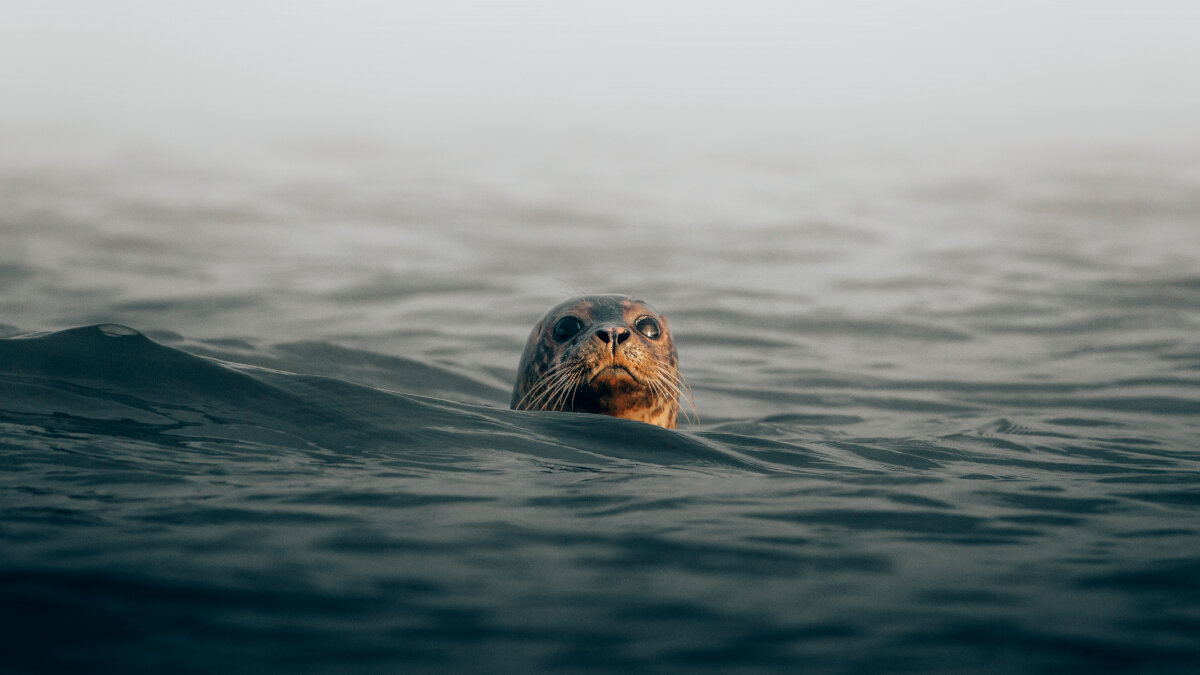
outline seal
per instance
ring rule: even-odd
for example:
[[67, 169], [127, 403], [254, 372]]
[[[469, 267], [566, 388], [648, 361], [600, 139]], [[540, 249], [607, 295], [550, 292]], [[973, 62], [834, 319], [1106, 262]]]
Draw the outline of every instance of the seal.
[[686, 382], [679, 373], [676, 349], [665, 317], [644, 302], [625, 295], [590, 295], [569, 299], [550, 309], [534, 327], [525, 345], [510, 405], [514, 410], [546, 410], [595, 413], [636, 420], [668, 428], [676, 428], [682, 396], [687, 392]]

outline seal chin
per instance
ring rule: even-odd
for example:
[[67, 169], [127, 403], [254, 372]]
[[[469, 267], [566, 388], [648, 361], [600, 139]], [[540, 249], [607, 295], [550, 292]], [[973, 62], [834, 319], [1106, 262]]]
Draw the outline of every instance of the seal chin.
[[614, 383], [622, 381], [628, 381], [640, 383], [637, 377], [629, 370], [623, 366], [619, 365], [609, 365], [600, 369], [592, 375], [588, 382], [589, 384], [601, 382], [605, 382]]

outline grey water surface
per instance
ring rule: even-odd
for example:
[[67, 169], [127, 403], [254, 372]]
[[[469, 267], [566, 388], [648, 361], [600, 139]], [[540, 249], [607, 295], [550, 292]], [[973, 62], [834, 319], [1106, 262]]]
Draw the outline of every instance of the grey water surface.
[[[399, 672], [926, 673], [1197, 672], [1200, 662], [1200, 155], [1179, 151], [1037, 148], [952, 153], [832, 153], [785, 147], [727, 150], [604, 144], [429, 147], [340, 139], [206, 153], [130, 144], [11, 159], [0, 167], [0, 434], [0, 669], [10, 672]], [[606, 417], [506, 410], [517, 361], [528, 330], [547, 307], [577, 292], [632, 292], [668, 316], [699, 418], [675, 432]]]

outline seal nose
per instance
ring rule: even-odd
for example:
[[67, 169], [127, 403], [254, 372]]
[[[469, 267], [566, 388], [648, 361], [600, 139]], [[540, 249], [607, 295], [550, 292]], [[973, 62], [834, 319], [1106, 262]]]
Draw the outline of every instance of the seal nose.
[[617, 346], [625, 341], [630, 337], [631, 333], [629, 329], [621, 326], [612, 326], [608, 327], [603, 327], [596, 330], [596, 336], [603, 342], [610, 344], [613, 353], [616, 353]]

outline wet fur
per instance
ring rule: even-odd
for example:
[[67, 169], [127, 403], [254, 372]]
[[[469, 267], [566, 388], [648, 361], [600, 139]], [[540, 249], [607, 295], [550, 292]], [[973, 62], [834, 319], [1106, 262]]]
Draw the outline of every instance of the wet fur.
[[[677, 427], [681, 399], [686, 393], [686, 384], [679, 373], [676, 350], [666, 319], [644, 302], [620, 295], [592, 295], [568, 300], [549, 310], [531, 331], [521, 360], [510, 406], [520, 410], [549, 410], [596, 413], [632, 419], [669, 428]], [[561, 343], [552, 334], [559, 320], [570, 314], [583, 322], [583, 330]], [[641, 333], [634, 325], [639, 318], [647, 315], [655, 318], [661, 328], [660, 338], [652, 339]], [[628, 329], [630, 336], [618, 344], [600, 338], [598, 331], [614, 328]], [[628, 374], [611, 369], [613, 365], [624, 369]]]

